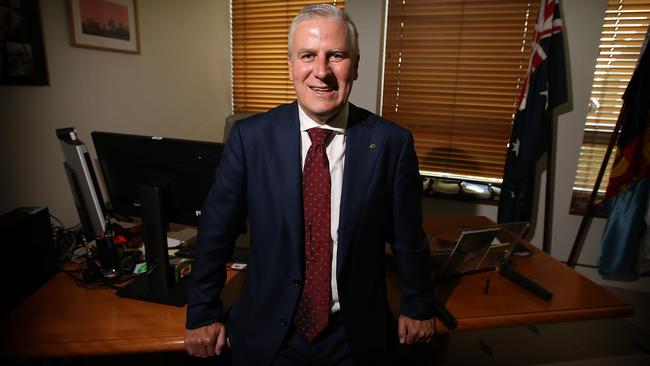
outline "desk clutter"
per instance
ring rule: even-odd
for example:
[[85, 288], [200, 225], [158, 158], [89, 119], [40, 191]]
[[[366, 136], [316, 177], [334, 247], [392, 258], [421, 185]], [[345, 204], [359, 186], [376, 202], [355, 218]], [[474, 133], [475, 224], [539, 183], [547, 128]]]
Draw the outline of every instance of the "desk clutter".
[[[119, 290], [135, 279], [149, 275], [155, 270], [156, 264], [149, 266], [146, 257], [146, 248], [142, 233], [143, 229], [142, 224], [113, 221], [108, 221], [105, 233], [89, 243], [84, 243], [73, 250], [73, 255], [68, 259], [69, 264], [64, 267], [65, 272], [74, 278], [78, 286], [89, 288], [114, 288]], [[196, 249], [196, 243], [197, 229], [193, 227], [186, 227], [179, 230], [169, 231], [167, 235], [167, 250], [169, 270], [165, 276], [169, 276], [168, 280], [171, 285], [183, 283], [190, 276], [193, 259]], [[230, 270], [245, 270], [248, 262], [249, 250], [247, 246], [237, 245], [234, 249], [231, 258]]]
[[[66, 271], [76, 279], [78, 284], [87, 287], [118, 287], [137, 276], [146, 274], [152, 268], [147, 268], [146, 253], [142, 231], [142, 225], [107, 221], [105, 235], [98, 236], [94, 241], [80, 245], [75, 249], [69, 261], [73, 269]], [[191, 271], [191, 264], [194, 251], [194, 242], [196, 234], [196, 229], [184, 230], [183, 240], [172, 235], [168, 238], [169, 252], [169, 263], [174, 269], [174, 278], [176, 282], [189, 275]]]

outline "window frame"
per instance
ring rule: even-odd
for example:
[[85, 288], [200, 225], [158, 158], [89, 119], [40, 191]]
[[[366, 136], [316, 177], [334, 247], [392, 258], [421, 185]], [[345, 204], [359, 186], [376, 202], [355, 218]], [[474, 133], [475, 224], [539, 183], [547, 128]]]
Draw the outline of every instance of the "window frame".
[[[623, 104], [622, 97], [636, 67], [643, 44], [648, 42], [648, 35], [650, 31], [650, 0], [608, 0], [598, 47], [599, 51], [592, 79], [592, 86], [588, 102], [588, 109], [580, 149], [572, 191], [570, 214], [582, 215], [586, 213], [589, 200], [594, 188], [597, 176], [602, 165], [606, 151]], [[617, 149], [614, 145], [604, 176], [597, 192], [595, 217], [607, 217], [607, 209], [601, 203], [608, 185], [609, 175]], [[627, 29], [619, 32], [616, 28]], [[624, 51], [615, 51], [620, 48]]]

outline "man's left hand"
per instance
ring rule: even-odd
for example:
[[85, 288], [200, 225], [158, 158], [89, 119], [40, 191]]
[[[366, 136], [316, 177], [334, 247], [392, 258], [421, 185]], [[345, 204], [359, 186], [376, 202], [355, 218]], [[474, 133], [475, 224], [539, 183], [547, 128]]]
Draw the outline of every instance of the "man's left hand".
[[433, 318], [425, 320], [418, 320], [410, 318], [404, 315], [400, 315], [398, 321], [398, 332], [400, 343], [404, 344], [425, 343], [430, 341], [435, 331], [435, 324]]

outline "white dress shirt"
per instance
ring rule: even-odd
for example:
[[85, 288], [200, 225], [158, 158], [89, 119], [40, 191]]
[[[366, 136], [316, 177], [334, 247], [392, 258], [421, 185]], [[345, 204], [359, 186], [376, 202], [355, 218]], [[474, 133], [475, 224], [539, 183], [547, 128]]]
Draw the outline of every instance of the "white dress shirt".
[[341, 197], [345, 157], [346, 135], [345, 135], [350, 104], [346, 103], [345, 107], [335, 118], [327, 124], [319, 124], [310, 118], [298, 104], [300, 125], [302, 153], [302, 168], [304, 169], [305, 160], [308, 150], [311, 145], [311, 140], [308, 134], [307, 130], [315, 127], [327, 129], [334, 131], [326, 143], [326, 153], [328, 158], [331, 181], [331, 233], [333, 248], [332, 256], [331, 275], [332, 303], [331, 312], [338, 312], [340, 308], [336, 276], [338, 236]]

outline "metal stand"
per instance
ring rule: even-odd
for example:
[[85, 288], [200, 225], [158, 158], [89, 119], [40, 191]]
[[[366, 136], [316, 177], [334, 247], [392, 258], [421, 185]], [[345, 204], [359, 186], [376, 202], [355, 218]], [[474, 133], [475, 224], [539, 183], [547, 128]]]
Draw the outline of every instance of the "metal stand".
[[524, 275], [515, 270], [509, 260], [505, 260], [500, 263], [499, 274], [510, 280], [516, 284], [527, 290], [531, 292], [535, 295], [546, 301], [552, 300], [553, 294], [540, 285], [530, 279]]
[[552, 110], [547, 113], [548, 133], [548, 145], [546, 164], [547, 177], [545, 187], [545, 203], [544, 226], [542, 248], [545, 253], [550, 254], [551, 248], [553, 216], [554, 178], [555, 177], [554, 170], [555, 163], [554, 154], [554, 115]]
[[616, 143], [621, 127], [627, 111], [624, 103], [613, 131], [611, 135], [607, 150], [606, 152], [589, 200], [587, 208], [580, 225], [573, 244], [572, 249], [567, 261], [567, 265], [573, 268], [575, 268], [579, 254], [582, 248], [584, 238], [587, 227], [593, 217], [596, 208], [595, 201], [613, 148]]

